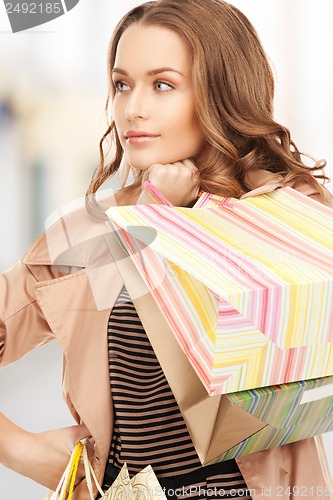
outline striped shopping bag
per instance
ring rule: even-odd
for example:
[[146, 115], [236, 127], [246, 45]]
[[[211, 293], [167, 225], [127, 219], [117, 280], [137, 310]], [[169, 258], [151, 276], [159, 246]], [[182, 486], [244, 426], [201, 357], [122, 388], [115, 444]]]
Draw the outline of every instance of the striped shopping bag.
[[333, 210], [290, 188], [283, 188], [272, 192], [242, 199], [227, 199], [204, 193], [192, 209], [157, 205], [144, 205], [110, 208], [107, 212], [109, 219], [140, 273], [178, 341], [209, 394], [214, 395], [333, 375]]

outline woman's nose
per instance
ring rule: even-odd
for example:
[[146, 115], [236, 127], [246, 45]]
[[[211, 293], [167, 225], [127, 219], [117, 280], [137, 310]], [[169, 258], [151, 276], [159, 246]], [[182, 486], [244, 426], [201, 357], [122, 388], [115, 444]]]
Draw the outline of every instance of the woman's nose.
[[133, 120], [139, 118], [144, 119], [148, 118], [148, 101], [147, 97], [144, 92], [139, 89], [134, 89], [131, 93], [128, 99], [125, 111], [125, 117], [129, 120]]

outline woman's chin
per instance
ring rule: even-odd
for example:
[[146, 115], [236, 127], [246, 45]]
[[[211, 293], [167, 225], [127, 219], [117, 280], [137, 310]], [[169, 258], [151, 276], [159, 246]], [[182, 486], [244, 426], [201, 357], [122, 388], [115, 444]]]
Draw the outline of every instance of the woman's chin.
[[150, 166], [156, 163], [153, 158], [150, 162], [150, 160], [139, 161], [134, 159], [128, 158], [126, 155], [126, 162], [130, 167], [131, 168], [136, 170], [143, 171], [147, 170]]
[[153, 165], [163, 165], [175, 163], [179, 161], [182, 161], [182, 159], [172, 158], [153, 158], [148, 162], [141, 162], [135, 161], [131, 162], [127, 160], [130, 167], [139, 171], [143, 172], [147, 170]]

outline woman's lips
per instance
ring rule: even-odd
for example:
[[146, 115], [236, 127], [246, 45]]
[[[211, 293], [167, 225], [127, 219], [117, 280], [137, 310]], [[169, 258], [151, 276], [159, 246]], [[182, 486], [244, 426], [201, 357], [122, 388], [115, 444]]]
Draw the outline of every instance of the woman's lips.
[[159, 137], [157, 136], [132, 136], [130, 137], [129, 137], [125, 140], [130, 144], [139, 144], [151, 142], [157, 139]]
[[157, 139], [159, 136], [154, 134], [150, 134], [146, 132], [134, 132], [128, 131], [130, 132], [125, 133], [125, 136], [127, 143], [135, 145], [136, 144], [142, 144], [149, 143]]

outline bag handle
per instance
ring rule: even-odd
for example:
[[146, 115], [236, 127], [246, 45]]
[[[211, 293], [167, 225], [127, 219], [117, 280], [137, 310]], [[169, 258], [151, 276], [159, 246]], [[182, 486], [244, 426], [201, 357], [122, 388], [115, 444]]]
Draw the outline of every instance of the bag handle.
[[83, 447], [83, 444], [80, 442], [78, 442], [75, 447], [72, 462], [71, 460], [70, 465], [68, 477], [65, 486], [64, 494], [61, 496], [62, 500], [66, 500], [65, 496], [66, 494], [67, 489], [68, 489], [68, 493], [67, 500], [72, 500], [73, 490], [74, 492], [74, 486], [77, 474], [79, 462]]
[[73, 494], [75, 481], [77, 474], [79, 462], [82, 452], [84, 445], [80, 442], [78, 442], [73, 450], [68, 464], [61, 478], [55, 491], [51, 496], [51, 500], [60, 498], [62, 500], [71, 500]]
[[95, 497], [93, 491], [92, 479], [90, 478], [93, 478], [96, 487], [102, 498], [104, 497], [104, 493], [98, 481], [92, 466], [89, 460], [86, 446], [84, 444], [83, 446], [83, 459], [86, 478], [87, 485], [91, 500], [94, 500]]
[[81, 455], [83, 456], [83, 460], [86, 479], [87, 486], [91, 500], [96, 499], [93, 490], [93, 481], [102, 498], [104, 498], [104, 493], [98, 481], [92, 466], [89, 460], [86, 445], [79, 441], [76, 445], [72, 453], [68, 464], [60, 480], [56, 489], [49, 499], [52, 500], [72, 500], [75, 482], [77, 475], [78, 468]]

